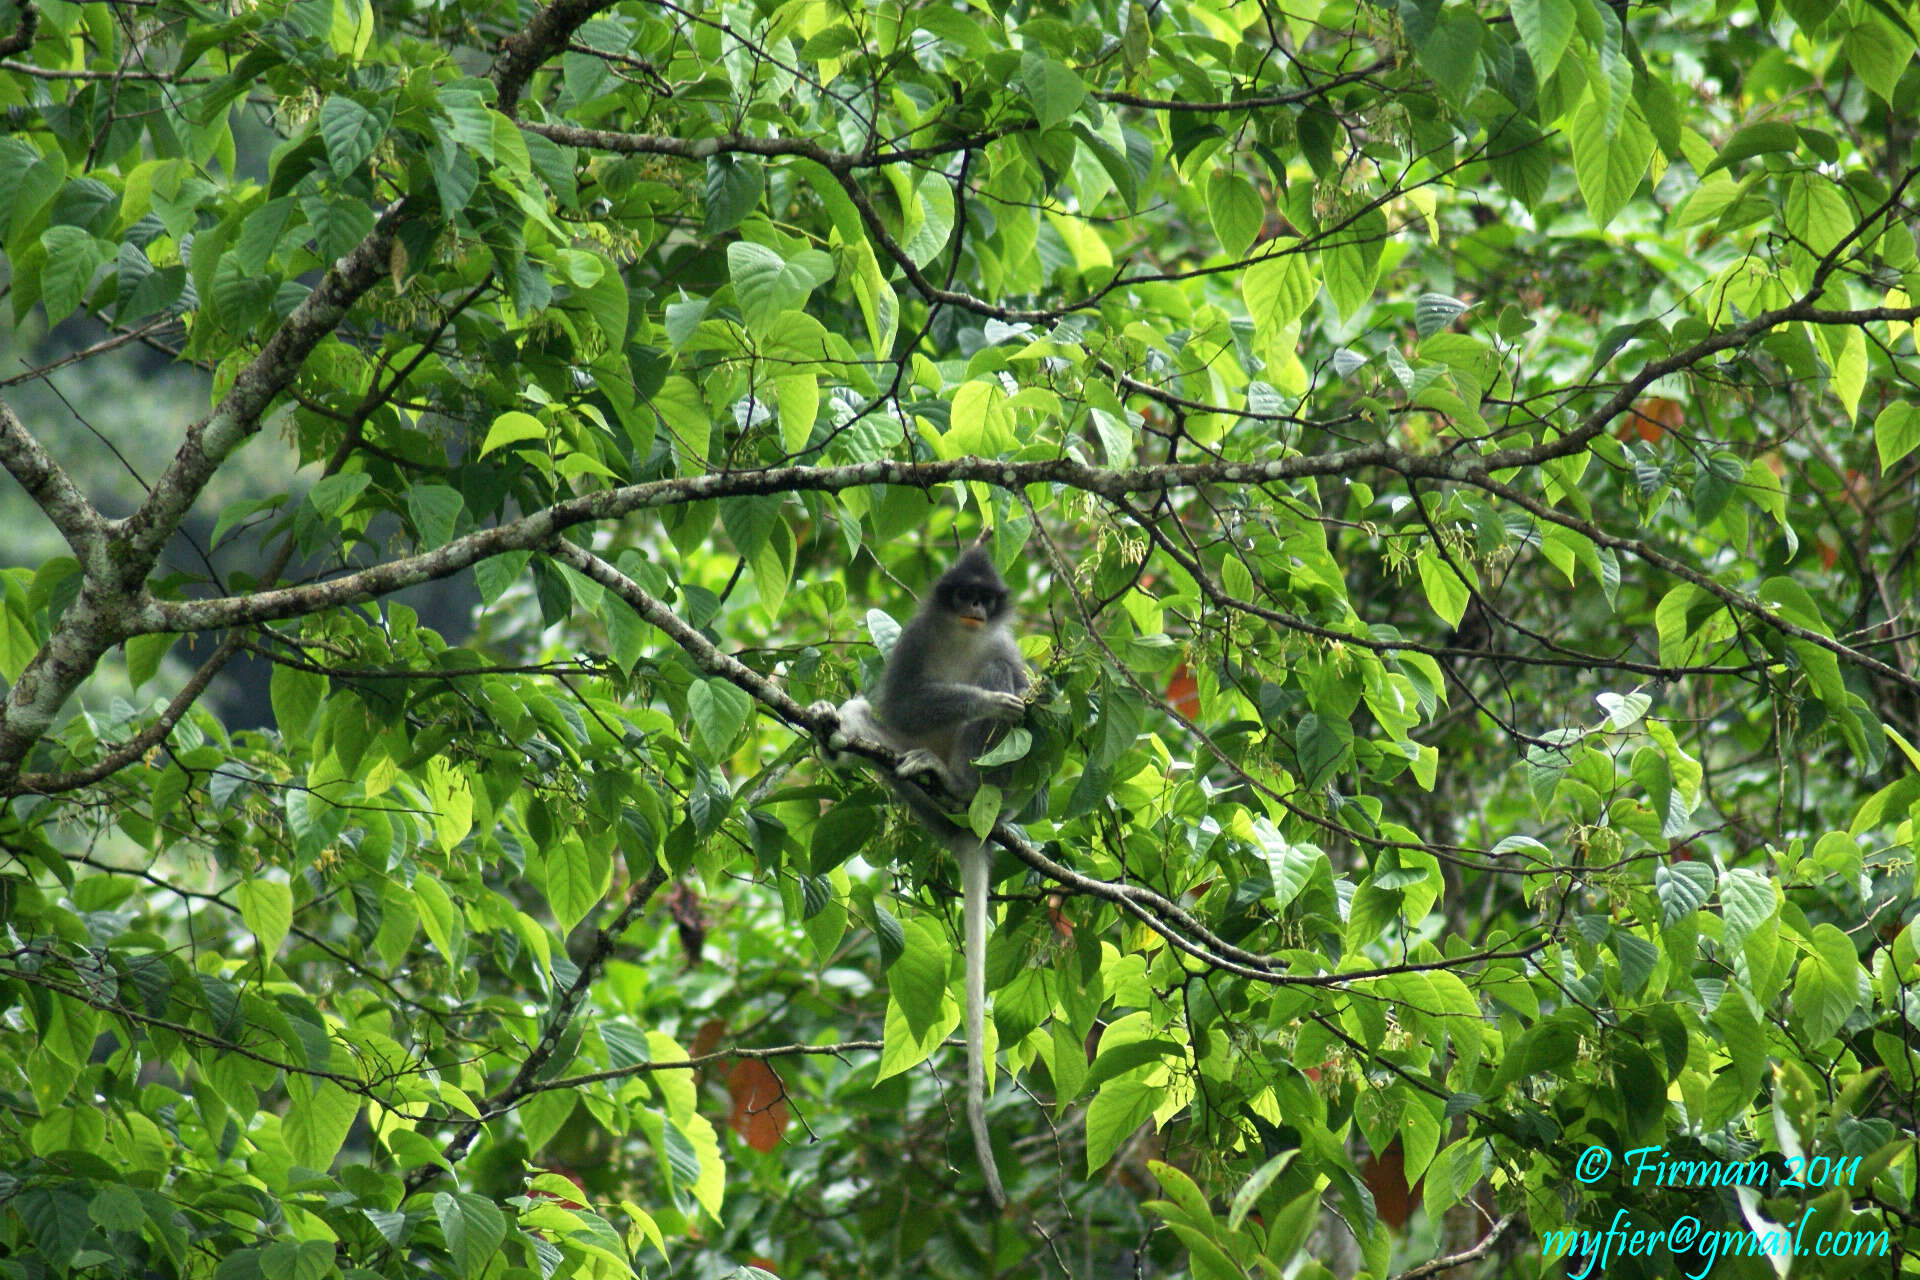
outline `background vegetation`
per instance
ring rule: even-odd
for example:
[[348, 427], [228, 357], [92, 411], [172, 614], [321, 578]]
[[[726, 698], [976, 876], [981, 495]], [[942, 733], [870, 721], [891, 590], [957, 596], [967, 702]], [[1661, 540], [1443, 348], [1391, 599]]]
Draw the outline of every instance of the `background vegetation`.
[[[1911, 920], [1920, 733], [1917, 6], [1909, 0], [1303, 1], [689, 0], [36, 0], [0, 9], [0, 224], [15, 361], [0, 387], [0, 678], [0, 1275], [322, 1280], [332, 1276], [1269, 1276], [1577, 1273], [1597, 1257], [1543, 1258], [1541, 1232], [1610, 1226], [1797, 1233], [1796, 1276], [1914, 1272], [1920, 954]], [[962, 1116], [954, 876], [870, 776], [818, 767], [808, 704], [868, 686], [914, 595], [981, 533], [1014, 585], [1040, 693], [1015, 737], [988, 971], [1001, 1067], [990, 1119], [1014, 1208], [987, 1213]], [[1727, 1257], [1705, 1235], [1605, 1261], [1609, 1275], [1785, 1275], [1787, 1258]], [[1758, 1170], [1737, 1186], [1636, 1185], [1620, 1161], [1636, 1146]], [[1812, 1256], [1819, 1231], [1855, 1231], [1870, 1260]]]

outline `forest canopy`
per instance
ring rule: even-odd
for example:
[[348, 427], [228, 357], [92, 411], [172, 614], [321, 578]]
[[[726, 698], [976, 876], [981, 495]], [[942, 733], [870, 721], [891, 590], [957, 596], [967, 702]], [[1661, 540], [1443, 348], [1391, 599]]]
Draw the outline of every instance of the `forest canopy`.
[[[1920, 751], [1919, 6], [1910, 0], [1156, 0], [233, 0], [0, 0], [0, 326], [0, 849], [0, 1276], [278, 1280], [687, 1276], [1847, 1276], [1915, 1273], [1920, 950], [1913, 899]], [[958, 875], [882, 782], [890, 752], [829, 770], [817, 747], [942, 570], [977, 540], [1008, 579], [1033, 691], [968, 819], [993, 845], [989, 1129], [1011, 1208], [991, 1210], [964, 1117]]]

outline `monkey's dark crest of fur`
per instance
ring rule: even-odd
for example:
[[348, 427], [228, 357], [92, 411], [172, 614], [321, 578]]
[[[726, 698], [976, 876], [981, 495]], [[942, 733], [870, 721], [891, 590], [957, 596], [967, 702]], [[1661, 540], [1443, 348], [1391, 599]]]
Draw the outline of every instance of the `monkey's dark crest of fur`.
[[[830, 751], [856, 738], [874, 738], [901, 754], [895, 777], [916, 785], [930, 776], [951, 799], [966, 803], [980, 788], [980, 776], [973, 762], [1007, 725], [1023, 717], [1028, 673], [1009, 629], [1010, 593], [989, 556], [978, 545], [964, 553], [934, 584], [890, 653], [873, 705], [859, 696], [838, 707], [839, 729], [828, 743]], [[1000, 1207], [1007, 1203], [991, 1151], [985, 1119], [984, 956], [988, 926], [990, 858], [982, 841], [929, 800], [917, 785], [894, 786], [903, 803], [954, 855], [962, 872], [969, 1120], [988, 1193]]]

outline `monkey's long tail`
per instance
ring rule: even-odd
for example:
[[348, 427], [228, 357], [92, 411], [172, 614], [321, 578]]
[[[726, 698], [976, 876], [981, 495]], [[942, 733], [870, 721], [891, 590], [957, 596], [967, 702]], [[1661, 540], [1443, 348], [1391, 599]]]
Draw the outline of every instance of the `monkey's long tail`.
[[990, 1145], [985, 1115], [986, 1077], [985, 1046], [985, 959], [989, 914], [988, 891], [990, 856], [981, 841], [964, 841], [956, 851], [962, 875], [963, 895], [967, 1065], [967, 1112], [985, 1185], [995, 1205], [1004, 1209], [1007, 1202]]

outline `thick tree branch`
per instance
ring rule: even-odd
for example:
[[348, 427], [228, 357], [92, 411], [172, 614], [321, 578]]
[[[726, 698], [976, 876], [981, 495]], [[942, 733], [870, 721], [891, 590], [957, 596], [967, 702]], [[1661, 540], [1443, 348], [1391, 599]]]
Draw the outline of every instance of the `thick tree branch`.
[[538, 10], [525, 28], [509, 36], [502, 42], [500, 55], [495, 64], [492, 77], [498, 96], [498, 109], [510, 118], [517, 114], [519, 100], [528, 80], [546, 60], [565, 48], [576, 31], [594, 15], [612, 7], [612, 0], [555, 0]]
[[0, 400], [0, 462], [59, 531], [82, 566], [92, 565], [107, 523], [73, 481], [24, 426], [9, 406]]
[[238, 375], [211, 415], [189, 427], [182, 444], [141, 508], [114, 530], [129, 552], [119, 570], [117, 586], [131, 592], [143, 581], [161, 550], [226, 458], [256, 433], [270, 404], [295, 378], [310, 352], [339, 326], [353, 306], [387, 271], [394, 242], [403, 222], [410, 216], [410, 201], [402, 200], [390, 204], [366, 238], [330, 267], [322, 279]]

